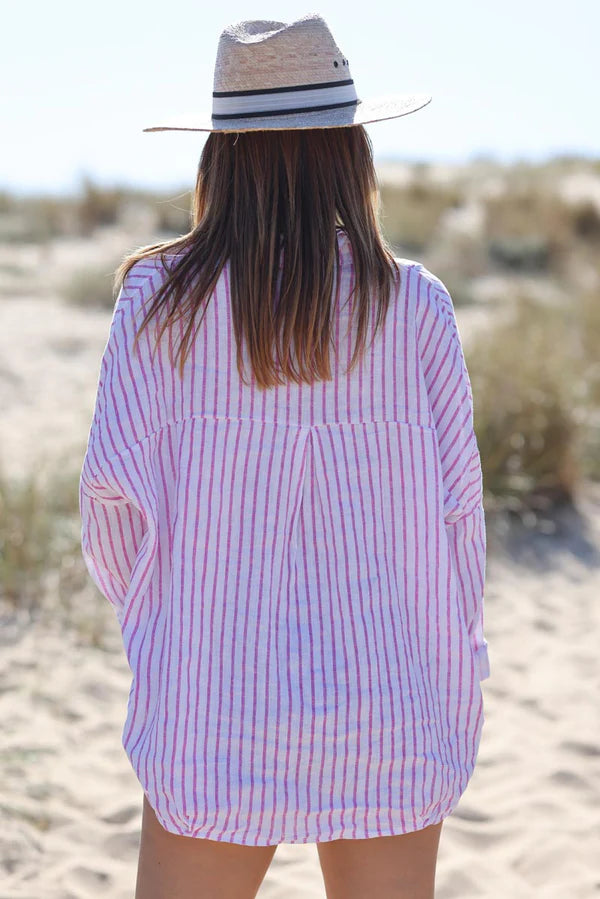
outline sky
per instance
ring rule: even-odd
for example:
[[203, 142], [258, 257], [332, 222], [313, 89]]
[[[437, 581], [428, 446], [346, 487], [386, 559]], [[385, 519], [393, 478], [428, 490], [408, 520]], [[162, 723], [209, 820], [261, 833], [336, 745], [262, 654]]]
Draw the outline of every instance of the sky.
[[210, 115], [216, 50], [220, 33], [227, 24], [247, 19], [270, 19], [288, 23], [315, 11], [323, 17], [346, 59], [360, 99], [398, 93], [432, 94], [432, 103], [413, 114], [365, 125], [372, 142], [376, 163], [391, 160], [462, 163], [482, 156], [504, 162], [544, 160], [556, 155], [600, 156], [600, 3], [596, 0], [503, 0], [421, 0], [413, 3], [376, 0], [361, 4], [327, 0], [240, 2], [105, 0], [99, 3], [64, 0], [25, 2], [8, 4], [3, 13], [3, 44], [0, 62], [2, 148], [0, 152], [0, 189], [15, 193], [63, 193], [76, 191], [85, 177], [105, 186], [120, 185], [171, 189], [192, 187], [206, 133], [166, 132], [143, 133], [142, 129], [181, 114]]

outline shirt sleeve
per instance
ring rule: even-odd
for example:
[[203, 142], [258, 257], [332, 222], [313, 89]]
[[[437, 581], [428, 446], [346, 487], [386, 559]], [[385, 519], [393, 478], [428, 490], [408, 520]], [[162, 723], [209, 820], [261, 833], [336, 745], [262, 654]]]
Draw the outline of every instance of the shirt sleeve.
[[131, 582], [153, 533], [153, 508], [152, 482], [148, 475], [146, 439], [149, 433], [147, 393], [149, 389], [147, 353], [143, 346], [139, 358], [133, 354], [134, 314], [142, 294], [143, 279], [134, 266], [126, 278], [115, 303], [107, 341], [101, 360], [94, 411], [79, 481], [79, 504], [81, 524], [81, 552], [90, 576], [114, 608], [120, 621], [125, 613], [128, 592], [140, 586]]
[[443, 283], [420, 265], [419, 295], [417, 321], [417, 341], [429, 406], [437, 435], [444, 492], [444, 521], [463, 611], [481, 680], [490, 677], [488, 646], [484, 634], [484, 594], [486, 547], [486, 534], [483, 501], [483, 481], [480, 455], [474, 429], [474, 415], [472, 391], [451, 297]]
[[100, 591], [113, 607], [119, 620], [122, 621], [126, 606], [126, 599], [136, 561], [148, 530], [146, 515], [131, 501], [121, 496], [91, 495], [81, 480], [79, 494], [81, 525], [81, 551], [87, 570]]

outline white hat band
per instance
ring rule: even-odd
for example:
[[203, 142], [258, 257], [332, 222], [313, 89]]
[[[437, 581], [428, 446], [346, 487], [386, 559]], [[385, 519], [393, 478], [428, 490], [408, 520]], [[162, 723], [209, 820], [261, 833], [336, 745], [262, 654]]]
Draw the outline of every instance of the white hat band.
[[357, 103], [358, 99], [353, 80], [349, 79], [344, 81], [255, 90], [227, 91], [213, 92], [213, 112], [212, 117], [216, 119], [257, 116], [262, 115], [292, 114], [310, 110], [321, 110], [349, 106]]

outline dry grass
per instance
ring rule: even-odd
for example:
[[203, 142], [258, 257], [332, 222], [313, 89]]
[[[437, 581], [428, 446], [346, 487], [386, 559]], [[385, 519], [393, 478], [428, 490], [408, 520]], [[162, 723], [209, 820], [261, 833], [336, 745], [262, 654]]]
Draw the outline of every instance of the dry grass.
[[5, 191], [0, 193], [0, 244], [44, 244], [58, 237], [92, 237], [97, 229], [114, 226], [126, 220], [130, 208], [143, 209], [151, 213], [149, 224], [150, 232], [148, 242], [158, 233], [165, 235], [187, 233], [191, 226], [191, 192], [187, 190], [171, 192], [140, 190], [128, 187], [104, 187], [97, 185], [90, 179], [84, 179], [77, 193], [70, 196], [57, 196], [49, 195], [17, 197]]
[[58, 461], [51, 467], [47, 465], [31, 472], [27, 478], [18, 480], [0, 474], [0, 606], [10, 614], [20, 613], [27, 621], [42, 620], [74, 630], [82, 643], [102, 647], [105, 639], [110, 633], [113, 615], [108, 603], [91, 581], [81, 555], [78, 489], [79, 472]]
[[595, 401], [586, 389], [585, 375], [590, 362], [582, 346], [582, 336], [585, 326], [579, 315], [576, 301], [570, 309], [551, 308], [522, 297], [515, 303], [512, 317], [499, 327], [479, 335], [467, 357], [473, 392], [477, 433], [489, 506], [501, 506], [516, 510], [551, 511], [553, 506], [573, 501], [583, 478], [599, 476], [600, 471], [590, 466], [588, 421]]
[[157, 197], [154, 202], [156, 217], [156, 227], [159, 232], [166, 234], [178, 235], [187, 233], [192, 228], [192, 194], [189, 190], [174, 197]]
[[576, 314], [578, 326], [574, 351], [577, 359], [578, 383], [578, 400], [577, 411], [582, 432], [581, 461], [583, 476], [600, 482], [600, 289], [580, 292], [576, 301]]
[[490, 262], [500, 269], [550, 273], [558, 277], [564, 275], [565, 265], [573, 254], [591, 249], [597, 260], [600, 247], [600, 210], [593, 199], [585, 197], [569, 200], [558, 191], [556, 185], [541, 171], [529, 167], [525, 173], [517, 171], [507, 176], [503, 193], [486, 199], [485, 210], [484, 236], [489, 246]]
[[442, 187], [424, 182], [415, 181], [407, 185], [380, 184], [381, 212], [381, 224], [386, 237], [390, 243], [402, 253], [420, 253], [424, 252], [443, 213], [449, 208], [457, 206], [461, 200], [461, 190], [455, 186]]
[[106, 265], [78, 269], [69, 275], [62, 288], [61, 295], [66, 302], [80, 307], [113, 309], [115, 302], [113, 294], [113, 283], [115, 270]]

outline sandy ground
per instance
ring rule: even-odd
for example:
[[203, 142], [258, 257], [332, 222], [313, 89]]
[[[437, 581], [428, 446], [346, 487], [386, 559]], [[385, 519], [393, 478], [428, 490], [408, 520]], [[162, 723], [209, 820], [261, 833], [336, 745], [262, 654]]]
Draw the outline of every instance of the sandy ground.
[[[438, 862], [436, 899], [500, 899], [524, 897], [587, 899], [600, 895], [600, 570], [600, 489], [584, 484], [576, 511], [566, 512], [555, 534], [501, 536], [501, 531], [490, 531], [486, 587], [486, 627], [492, 674], [483, 684], [486, 717], [476, 771], [457, 809], [444, 823]], [[120, 744], [130, 676], [113, 611], [106, 605], [107, 649], [83, 645], [75, 634], [47, 623], [25, 626], [7, 616], [2, 621], [0, 663], [0, 899], [131, 899], [134, 893], [142, 793]], [[16, 296], [9, 286], [0, 302], [0, 413], [2, 424], [0, 459], [7, 474], [24, 474], [42, 459], [63, 455], [77, 468], [82, 457], [110, 313], [72, 309], [58, 301], [51, 276], [44, 296], [33, 282]], [[315, 844], [279, 846], [259, 894], [263, 898], [325, 897]], [[468, 330], [467, 316], [460, 315], [461, 332]]]

